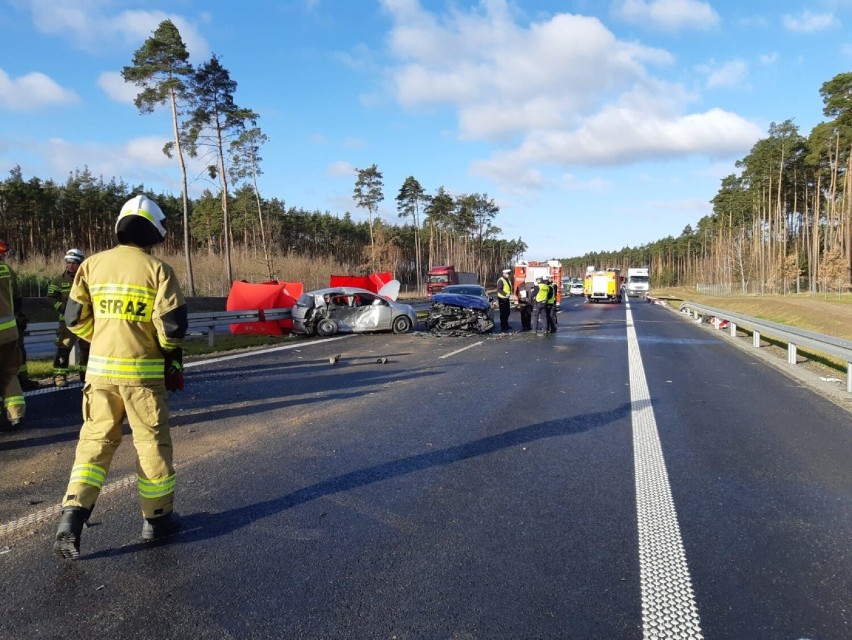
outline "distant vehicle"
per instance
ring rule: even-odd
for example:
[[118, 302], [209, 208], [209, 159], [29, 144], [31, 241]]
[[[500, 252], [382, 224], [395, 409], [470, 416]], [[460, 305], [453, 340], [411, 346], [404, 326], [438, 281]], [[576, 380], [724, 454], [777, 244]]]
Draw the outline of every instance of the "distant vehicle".
[[445, 266], [434, 266], [428, 271], [426, 279], [426, 288], [428, 296], [430, 296], [441, 291], [447, 286], [459, 284], [476, 284], [478, 279], [475, 273], [456, 271], [455, 267], [451, 265]]
[[649, 291], [650, 280], [648, 267], [642, 267], [640, 268], [628, 268], [627, 273], [627, 278], [625, 284], [626, 292], [628, 296], [637, 296], [644, 299], [647, 295]]
[[584, 296], [584, 286], [583, 282], [578, 280], [579, 281], [573, 282], [569, 285], [568, 292], [569, 296]]
[[622, 279], [620, 269], [616, 268], [609, 268], [597, 270], [593, 267], [588, 267], [584, 282], [584, 292], [587, 302], [597, 302], [604, 301], [622, 303]]
[[410, 305], [397, 302], [380, 294], [356, 287], [333, 287], [306, 292], [301, 295], [292, 309], [293, 332], [308, 335], [331, 336], [337, 333], [359, 333], [389, 331], [399, 334], [408, 332], [417, 322], [416, 313]]

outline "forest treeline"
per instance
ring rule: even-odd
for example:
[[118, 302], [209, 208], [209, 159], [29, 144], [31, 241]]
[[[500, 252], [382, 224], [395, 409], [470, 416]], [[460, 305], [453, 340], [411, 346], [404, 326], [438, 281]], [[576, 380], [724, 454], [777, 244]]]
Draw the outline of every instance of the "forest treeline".
[[822, 85], [823, 115], [829, 119], [818, 124], [804, 137], [792, 120], [770, 125], [767, 137], [757, 141], [747, 156], [736, 163], [737, 172], [723, 179], [718, 193], [712, 198], [713, 213], [700, 219], [695, 227], [687, 226], [678, 237], [670, 236], [643, 246], [589, 254], [562, 260], [571, 273], [581, 274], [587, 265], [607, 267], [651, 266], [654, 286], [710, 284], [731, 292], [782, 293], [803, 291], [849, 291], [852, 284], [852, 101], [852, 73], [841, 73]]
[[[63, 184], [34, 177], [26, 180], [18, 166], [0, 184], [0, 236], [10, 244], [16, 262], [53, 260], [59, 270], [62, 256], [69, 247], [80, 247], [87, 255], [115, 246], [114, 224], [122, 205], [134, 194], [145, 193], [158, 203], [167, 217], [168, 237], [160, 251], [167, 255], [183, 255], [183, 237], [180, 195], [147, 190], [143, 185], [132, 186], [115, 179], [106, 182], [85, 169], [73, 172]], [[351, 274], [365, 274], [371, 270], [392, 271], [396, 277], [413, 288], [417, 282], [415, 229], [411, 223], [394, 225], [377, 218], [373, 224], [375, 263], [372, 263], [369, 222], [354, 220], [349, 212], [339, 216], [329, 212], [285, 206], [283, 199], [260, 200], [260, 207], [270, 245], [271, 271], [259, 276], [256, 268], [235, 261], [234, 279], [293, 279], [288, 270], [289, 258], [324, 260], [324, 264], [336, 264]], [[509, 264], [527, 249], [522, 240], [508, 241], [495, 236], [493, 224], [481, 229], [477, 224], [498, 211], [488, 197], [475, 194], [452, 198], [441, 188], [435, 196], [419, 195], [422, 204], [423, 268], [431, 264], [457, 264], [461, 270], [480, 271], [484, 280], [495, 279], [503, 265]], [[190, 232], [192, 253], [222, 257], [224, 245], [220, 195], [205, 191], [198, 199], [191, 199]], [[229, 197], [231, 243], [239, 247], [238, 255], [245, 255], [247, 249], [258, 251], [261, 244], [255, 191], [246, 185], [236, 188]], [[227, 281], [223, 269], [221, 282], [211, 291], [199, 291], [197, 295], [219, 295]], [[406, 215], [407, 191], [401, 188], [401, 215]], [[186, 274], [181, 265], [177, 265], [179, 273]]]

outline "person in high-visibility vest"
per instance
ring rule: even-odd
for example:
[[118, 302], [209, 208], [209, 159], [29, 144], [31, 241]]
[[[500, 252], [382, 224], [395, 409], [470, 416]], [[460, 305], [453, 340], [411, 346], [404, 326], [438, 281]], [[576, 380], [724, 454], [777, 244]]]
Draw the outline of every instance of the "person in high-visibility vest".
[[146, 542], [169, 536], [180, 527], [174, 512], [175, 471], [173, 467], [167, 392], [183, 388], [181, 343], [188, 326], [187, 307], [177, 278], [171, 266], [150, 254], [150, 248], [166, 238], [166, 219], [158, 205], [142, 194], [129, 200], [122, 208], [115, 227], [119, 246], [91, 256], [82, 263], [71, 289], [65, 311], [66, 325], [73, 333], [91, 343], [85, 386], [83, 390], [83, 422], [54, 544], [54, 552], [65, 559], [79, 558], [81, 530], [92, 512], [107, 475], [114, 454], [121, 441], [123, 420], [127, 417], [137, 455], [137, 484], [143, 517], [141, 539]]
[[542, 278], [536, 278], [535, 285], [532, 292], [534, 324], [534, 330], [536, 335], [542, 335], [546, 332], [542, 326], [542, 315], [545, 319], [545, 326], [550, 325], [547, 321], [547, 301], [550, 295], [550, 287], [544, 282]]
[[553, 281], [550, 275], [544, 276], [544, 281], [549, 288], [546, 311], [547, 315], [546, 317], [547, 321], [548, 333], [556, 333], [556, 315], [557, 285]]
[[2, 399], [4, 412], [9, 428], [21, 427], [25, 413], [25, 400], [18, 376], [21, 363], [21, 356], [18, 342], [19, 336], [16, 312], [20, 306], [21, 300], [15, 272], [5, 261], [9, 246], [4, 240], [0, 240], [0, 395]]
[[506, 332], [512, 330], [509, 322], [509, 318], [511, 310], [511, 299], [513, 291], [511, 273], [511, 269], [504, 269], [500, 277], [497, 282], [497, 295], [499, 311], [501, 331]]
[[50, 283], [47, 294], [53, 301], [53, 307], [59, 314], [58, 319], [59, 323], [55, 343], [57, 347], [53, 363], [54, 386], [62, 387], [66, 385], [71, 351], [78, 342], [80, 350], [80, 381], [85, 383], [85, 374], [89, 352], [89, 343], [81, 339], [66, 327], [64, 312], [68, 298], [76, 273], [85, 256], [82, 251], [76, 248], [72, 248], [67, 251], [64, 257], [65, 269], [61, 275], [56, 278]]

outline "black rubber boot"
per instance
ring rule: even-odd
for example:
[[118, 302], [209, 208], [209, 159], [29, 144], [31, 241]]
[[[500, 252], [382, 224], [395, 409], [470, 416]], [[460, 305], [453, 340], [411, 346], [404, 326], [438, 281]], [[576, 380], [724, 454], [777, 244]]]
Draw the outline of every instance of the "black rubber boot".
[[170, 536], [180, 530], [181, 524], [177, 514], [173, 513], [169, 513], [164, 516], [148, 519], [143, 519], [143, 523], [141, 537], [144, 542], [150, 542]]
[[67, 507], [62, 510], [53, 548], [55, 553], [65, 559], [77, 560], [80, 555], [80, 540], [83, 527], [91, 514], [91, 510], [80, 507]]

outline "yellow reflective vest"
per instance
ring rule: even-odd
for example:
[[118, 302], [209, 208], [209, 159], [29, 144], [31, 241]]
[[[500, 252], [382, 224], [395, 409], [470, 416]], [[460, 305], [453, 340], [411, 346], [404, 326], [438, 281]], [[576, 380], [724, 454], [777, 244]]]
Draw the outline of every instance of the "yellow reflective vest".
[[508, 298], [511, 296], [512, 288], [510, 279], [502, 275], [498, 280], [498, 289], [497, 294], [498, 298]]
[[15, 316], [16, 310], [16, 305], [19, 301], [16, 276], [11, 267], [4, 263], [0, 263], [0, 344], [5, 344], [14, 341], [18, 339], [18, 329]]
[[129, 386], [164, 384], [164, 354], [178, 348], [187, 330], [187, 307], [175, 273], [170, 266], [141, 248], [131, 245], [120, 245], [112, 249], [90, 256], [81, 264], [70, 292], [65, 312], [66, 325], [75, 334], [91, 343], [87, 372], [87, 381]]

